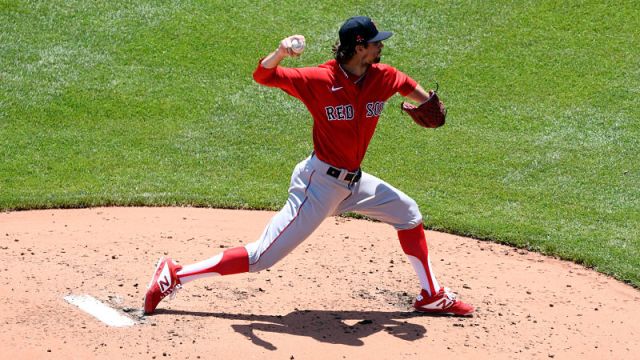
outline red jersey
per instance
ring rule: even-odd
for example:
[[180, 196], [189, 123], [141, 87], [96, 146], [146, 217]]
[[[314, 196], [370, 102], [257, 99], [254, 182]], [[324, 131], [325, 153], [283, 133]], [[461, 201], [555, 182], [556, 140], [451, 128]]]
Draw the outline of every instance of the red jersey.
[[380, 115], [387, 99], [397, 93], [406, 96], [415, 90], [417, 83], [407, 75], [391, 66], [384, 64], [372, 64], [359, 84], [354, 84], [335, 59], [315, 67], [295, 68], [276, 67], [268, 70], [259, 64], [253, 75], [255, 81], [263, 85], [279, 88], [302, 101], [310, 112], [314, 120], [313, 127], [313, 139], [315, 154], [319, 159], [336, 167], [354, 171], [359, 168], [375, 130]]

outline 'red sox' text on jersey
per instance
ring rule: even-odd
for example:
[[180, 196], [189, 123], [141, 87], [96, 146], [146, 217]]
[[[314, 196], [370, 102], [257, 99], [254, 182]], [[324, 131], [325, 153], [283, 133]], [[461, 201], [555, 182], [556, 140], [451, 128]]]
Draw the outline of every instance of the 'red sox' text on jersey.
[[268, 69], [259, 64], [253, 75], [256, 82], [267, 86], [280, 88], [303, 102], [314, 118], [313, 131], [314, 150], [318, 158], [337, 167], [354, 171], [359, 168], [375, 130], [380, 115], [387, 99], [399, 92], [403, 96], [410, 94], [416, 87], [417, 83], [407, 75], [391, 66], [384, 64], [373, 64], [358, 82], [354, 83], [340, 66], [336, 60], [331, 60], [317, 67], [293, 68], [279, 67]]

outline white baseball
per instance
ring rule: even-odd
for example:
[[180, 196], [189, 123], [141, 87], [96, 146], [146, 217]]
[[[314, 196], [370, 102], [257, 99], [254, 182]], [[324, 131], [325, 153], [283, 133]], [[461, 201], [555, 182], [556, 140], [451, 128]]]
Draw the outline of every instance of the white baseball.
[[299, 39], [295, 38], [291, 40], [291, 47], [292, 51], [299, 54], [303, 52], [305, 47], [305, 42]]

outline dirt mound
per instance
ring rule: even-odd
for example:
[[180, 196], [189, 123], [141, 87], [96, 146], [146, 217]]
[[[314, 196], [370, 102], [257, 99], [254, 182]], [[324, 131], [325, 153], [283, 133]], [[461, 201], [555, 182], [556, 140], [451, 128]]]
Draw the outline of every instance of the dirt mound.
[[[256, 240], [273, 212], [178, 208], [95, 208], [76, 210], [34, 211], [0, 214], [0, 302], [0, 323], [3, 329], [0, 335], [4, 357], [71, 358], [229, 358], [328, 359], [340, 358], [409, 359], [448, 355], [482, 358], [634, 358], [640, 351], [640, 292], [624, 284], [577, 265], [491, 243], [434, 232], [427, 232], [432, 262], [440, 283], [453, 289], [478, 309], [473, 318], [430, 317], [411, 312], [410, 305], [419, 288], [418, 280], [399, 245], [394, 229], [384, 224], [329, 217], [311, 237], [275, 267], [261, 273], [202, 279], [187, 284], [174, 301], [161, 303], [156, 315], [141, 318], [139, 308], [156, 260], [165, 253], [184, 264], [202, 260], [226, 249]], [[131, 327], [110, 327], [66, 302], [63, 297], [72, 294], [88, 294], [127, 313], [139, 323]]]

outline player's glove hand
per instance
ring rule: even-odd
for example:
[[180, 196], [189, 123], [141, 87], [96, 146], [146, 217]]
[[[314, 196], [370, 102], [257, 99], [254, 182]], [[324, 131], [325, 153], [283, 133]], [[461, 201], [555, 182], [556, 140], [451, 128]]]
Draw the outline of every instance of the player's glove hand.
[[426, 128], [436, 128], [444, 125], [447, 112], [444, 105], [434, 90], [430, 90], [428, 99], [417, 107], [411, 103], [402, 102], [401, 109], [411, 116], [414, 121], [419, 125]]

